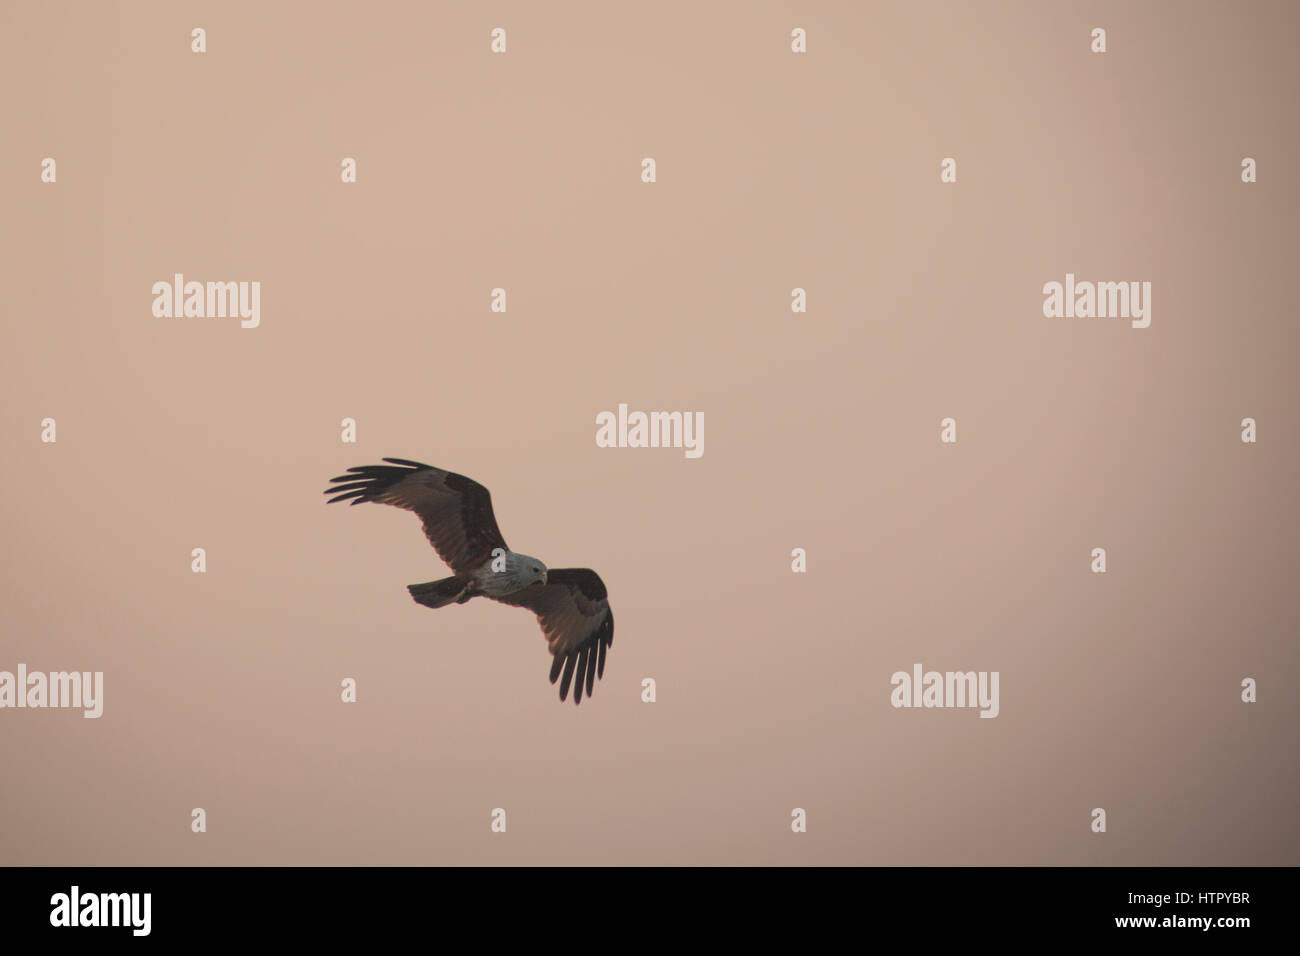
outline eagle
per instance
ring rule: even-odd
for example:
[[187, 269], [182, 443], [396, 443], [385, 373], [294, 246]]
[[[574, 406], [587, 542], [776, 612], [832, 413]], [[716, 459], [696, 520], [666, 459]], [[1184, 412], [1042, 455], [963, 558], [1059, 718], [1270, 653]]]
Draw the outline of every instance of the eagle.
[[415, 602], [434, 609], [482, 596], [501, 603], [531, 610], [537, 617], [553, 658], [549, 682], [560, 680], [560, 700], [565, 701], [572, 683], [575, 705], [592, 694], [596, 679], [603, 677], [607, 650], [613, 643], [614, 623], [605, 585], [595, 571], [585, 568], [548, 569], [541, 560], [509, 549], [498, 527], [488, 489], [468, 477], [418, 462], [396, 458], [382, 458], [387, 464], [354, 467], [333, 479], [323, 494], [334, 495], [327, 503], [350, 500], [352, 505], [370, 501], [412, 511], [421, 518], [426, 537], [453, 576], [407, 587]]

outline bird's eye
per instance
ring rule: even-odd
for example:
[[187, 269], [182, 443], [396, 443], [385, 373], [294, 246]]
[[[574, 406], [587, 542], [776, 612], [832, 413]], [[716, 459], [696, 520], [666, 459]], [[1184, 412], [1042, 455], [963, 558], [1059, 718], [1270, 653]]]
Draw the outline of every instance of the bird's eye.
[[541, 569], [540, 568], [535, 566], [533, 569], [534, 574], [535, 573], [540, 573]]

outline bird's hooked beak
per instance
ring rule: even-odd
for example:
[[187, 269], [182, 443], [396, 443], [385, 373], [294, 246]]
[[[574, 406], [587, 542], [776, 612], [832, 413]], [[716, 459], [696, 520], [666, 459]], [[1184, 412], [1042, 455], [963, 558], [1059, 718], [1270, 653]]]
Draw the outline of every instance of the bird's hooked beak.
[[547, 583], [547, 569], [542, 571], [541, 581], [545, 587]]

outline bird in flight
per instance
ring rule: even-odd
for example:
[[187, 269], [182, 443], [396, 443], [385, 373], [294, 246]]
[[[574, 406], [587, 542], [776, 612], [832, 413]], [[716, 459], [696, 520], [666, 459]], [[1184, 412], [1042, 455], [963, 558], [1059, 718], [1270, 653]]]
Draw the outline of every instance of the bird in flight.
[[387, 465], [358, 466], [331, 480], [329, 503], [350, 499], [352, 505], [370, 501], [414, 512], [421, 518], [426, 537], [454, 576], [407, 587], [415, 601], [432, 609], [465, 602], [478, 595], [535, 612], [553, 657], [549, 682], [560, 680], [560, 699], [565, 701], [572, 682], [575, 705], [592, 693], [596, 679], [603, 676], [607, 649], [612, 645], [614, 624], [604, 583], [592, 569], [548, 569], [540, 560], [510, 550], [497, 526], [488, 489], [465, 476], [406, 459], [384, 458]]

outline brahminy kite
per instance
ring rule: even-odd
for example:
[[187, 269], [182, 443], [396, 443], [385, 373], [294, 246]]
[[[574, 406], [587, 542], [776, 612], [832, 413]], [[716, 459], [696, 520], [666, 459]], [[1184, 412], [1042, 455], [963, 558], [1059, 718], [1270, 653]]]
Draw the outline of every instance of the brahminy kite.
[[384, 458], [389, 465], [357, 466], [330, 481], [334, 485], [323, 493], [336, 495], [328, 503], [351, 499], [351, 505], [368, 502], [390, 505], [417, 513], [432, 547], [453, 572], [453, 577], [407, 587], [415, 601], [432, 609], [466, 602], [477, 595], [535, 612], [554, 659], [549, 673], [552, 685], [560, 678], [560, 699], [565, 701], [572, 681], [575, 705], [592, 693], [596, 679], [603, 676], [607, 648], [612, 646], [614, 623], [604, 583], [594, 571], [586, 568], [548, 569], [540, 560], [509, 549], [497, 526], [488, 489], [465, 476], [409, 460]]

